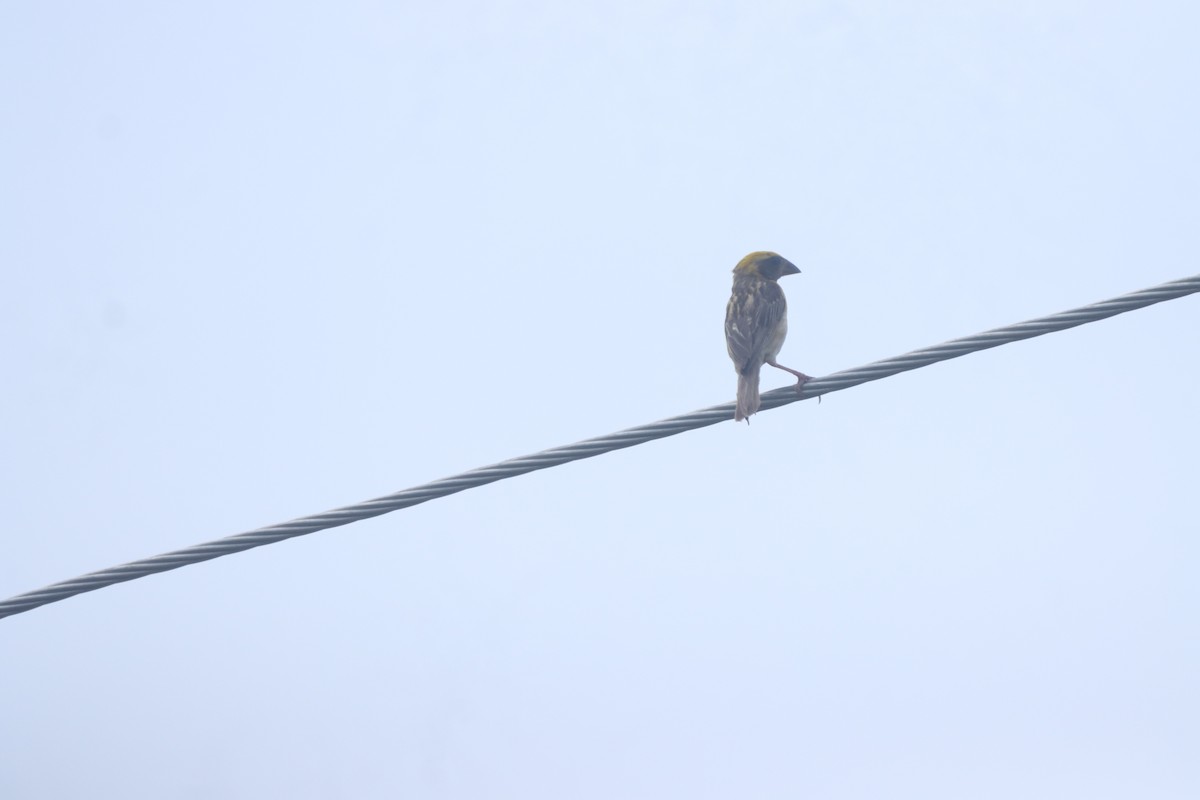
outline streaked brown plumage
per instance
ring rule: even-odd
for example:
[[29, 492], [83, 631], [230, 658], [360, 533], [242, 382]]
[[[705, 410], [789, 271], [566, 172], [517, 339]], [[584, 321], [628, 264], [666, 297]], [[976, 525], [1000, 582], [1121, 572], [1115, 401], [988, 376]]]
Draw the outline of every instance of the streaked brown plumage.
[[780, 277], [801, 272], [792, 263], [775, 253], [767, 251], [756, 251], [743, 258], [734, 269], [733, 289], [727, 308], [725, 328], [728, 352], [738, 375], [737, 405], [734, 420], [741, 421], [756, 413], [760, 407], [759, 380], [761, 367], [764, 363], [793, 374], [798, 378], [797, 389], [810, 379], [808, 375], [778, 364], [775, 360], [784, 342], [787, 332], [787, 308], [785, 296], [777, 281]]

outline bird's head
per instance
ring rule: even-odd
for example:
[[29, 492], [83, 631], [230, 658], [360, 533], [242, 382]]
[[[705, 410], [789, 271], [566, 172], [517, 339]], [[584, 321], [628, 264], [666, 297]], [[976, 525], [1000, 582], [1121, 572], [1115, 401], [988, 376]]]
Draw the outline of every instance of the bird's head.
[[776, 280], [785, 275], [797, 274], [801, 271], [792, 263], [776, 253], [768, 251], [757, 251], [749, 254], [739, 261], [733, 271], [736, 276], [748, 276], [755, 275], [770, 280]]

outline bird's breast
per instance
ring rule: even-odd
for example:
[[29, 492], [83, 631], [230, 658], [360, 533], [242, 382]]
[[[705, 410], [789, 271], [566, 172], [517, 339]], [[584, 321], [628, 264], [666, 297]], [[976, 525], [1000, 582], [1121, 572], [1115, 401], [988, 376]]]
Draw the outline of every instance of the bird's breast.
[[785, 314], [778, 323], [768, 339], [764, 348], [764, 352], [767, 359], [774, 360], [780, 351], [786, 338], [787, 332], [787, 319]]

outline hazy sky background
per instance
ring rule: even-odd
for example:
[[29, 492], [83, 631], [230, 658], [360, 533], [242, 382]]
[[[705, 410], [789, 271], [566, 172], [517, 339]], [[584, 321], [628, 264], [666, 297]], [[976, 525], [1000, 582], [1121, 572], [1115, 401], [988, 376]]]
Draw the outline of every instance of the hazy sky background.
[[[777, 249], [804, 271], [785, 280], [792, 316], [781, 362], [817, 375], [1200, 272], [1200, 9], [1186, 2], [917, 2], [77, 3], [16, 1], [0, 5], [0, 442], [4, 519], [0, 598], [115, 564], [365, 499], [495, 461], [731, 400], [735, 383], [721, 333], [732, 265], [749, 250]], [[164, 798], [1192, 798], [1200, 796], [1200, 524], [1197, 519], [1200, 298], [1192, 297], [778, 410], [490, 486], [370, 521], [99, 591], [0, 621], [0, 796]], [[790, 383], [772, 370], [764, 389]]]

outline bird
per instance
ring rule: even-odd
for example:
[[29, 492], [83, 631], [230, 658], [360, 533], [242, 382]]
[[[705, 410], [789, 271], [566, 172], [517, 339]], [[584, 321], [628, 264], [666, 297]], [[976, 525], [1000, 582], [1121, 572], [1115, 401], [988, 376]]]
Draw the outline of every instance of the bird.
[[738, 376], [737, 399], [734, 420], [740, 422], [757, 412], [760, 406], [759, 383], [761, 367], [764, 363], [797, 376], [797, 392], [811, 377], [801, 372], [781, 365], [775, 361], [787, 335], [787, 308], [785, 296], [777, 281], [781, 276], [801, 273], [796, 266], [778, 254], [770, 251], [755, 251], [742, 258], [734, 268], [732, 292], [726, 311], [725, 332], [728, 352]]

